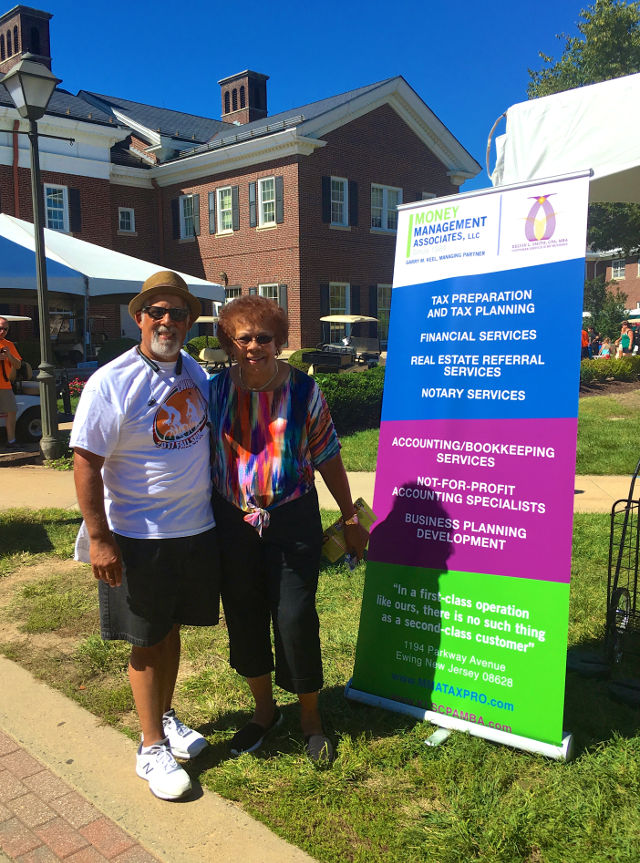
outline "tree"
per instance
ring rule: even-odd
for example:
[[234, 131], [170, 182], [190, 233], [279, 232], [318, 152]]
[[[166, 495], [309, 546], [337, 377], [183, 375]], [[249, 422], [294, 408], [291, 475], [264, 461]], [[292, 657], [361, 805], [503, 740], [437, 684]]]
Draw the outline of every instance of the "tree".
[[583, 308], [591, 314], [591, 318], [588, 323], [604, 336], [615, 338], [619, 335], [620, 325], [625, 316], [627, 295], [622, 292], [615, 282], [606, 282], [604, 276], [599, 276], [593, 279], [585, 281], [584, 290], [584, 303]]
[[[576, 37], [561, 34], [556, 37], [564, 41], [564, 51], [558, 61], [541, 52], [540, 56], [546, 65], [540, 72], [529, 69], [530, 82], [527, 90], [528, 98], [536, 98], [565, 90], [640, 72], [640, 2], [626, 2], [622, 0], [597, 0], [594, 4], [581, 10], [577, 26], [580, 35]], [[615, 203], [592, 204], [589, 209], [588, 242], [595, 248], [602, 250], [622, 249], [626, 255], [640, 247], [640, 205]], [[629, 106], [629, 110], [637, 110], [637, 106]]]

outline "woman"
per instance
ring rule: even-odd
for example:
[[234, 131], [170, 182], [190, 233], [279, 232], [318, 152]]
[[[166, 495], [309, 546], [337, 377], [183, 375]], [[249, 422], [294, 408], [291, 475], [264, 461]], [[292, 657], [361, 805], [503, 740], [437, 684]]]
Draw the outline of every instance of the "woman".
[[310, 377], [277, 358], [289, 332], [286, 314], [274, 301], [258, 296], [242, 296], [221, 308], [217, 333], [223, 348], [236, 363], [213, 379], [210, 393], [213, 463], [213, 506], [222, 546], [222, 595], [230, 643], [230, 664], [245, 677], [256, 703], [252, 720], [234, 735], [230, 746], [233, 755], [257, 750], [267, 733], [281, 722], [281, 713], [273, 699], [271, 673], [274, 667], [269, 627], [273, 624], [275, 652], [275, 683], [298, 696], [306, 751], [312, 761], [333, 760], [333, 746], [323, 731], [317, 696], [323, 682], [318, 619], [315, 603], [322, 539], [322, 530], [313, 474], [318, 469], [341, 511], [348, 549], [360, 560], [369, 537], [358, 521], [333, 424], [323, 395]]
[[620, 357], [631, 354], [632, 343], [633, 339], [633, 331], [626, 320], [621, 323], [621, 331], [619, 339], [615, 341], [618, 348], [618, 350], [615, 356]]

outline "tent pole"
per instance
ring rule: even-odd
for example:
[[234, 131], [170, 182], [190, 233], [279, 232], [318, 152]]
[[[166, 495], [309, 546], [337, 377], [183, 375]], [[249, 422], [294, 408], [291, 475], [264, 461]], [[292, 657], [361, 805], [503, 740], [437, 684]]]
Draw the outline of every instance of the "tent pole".
[[88, 360], [88, 349], [90, 345], [89, 319], [88, 314], [89, 292], [89, 279], [85, 274], [84, 279], [85, 288], [84, 299], [84, 311], [83, 334], [83, 358], [85, 362]]

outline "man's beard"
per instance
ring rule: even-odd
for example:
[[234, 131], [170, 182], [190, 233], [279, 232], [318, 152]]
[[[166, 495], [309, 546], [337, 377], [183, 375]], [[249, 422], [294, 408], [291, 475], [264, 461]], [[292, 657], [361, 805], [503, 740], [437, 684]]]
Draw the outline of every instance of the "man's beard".
[[[173, 330], [166, 327], [152, 331], [151, 342], [152, 350], [158, 357], [167, 357], [167, 359], [172, 359], [181, 347], [177, 333]], [[168, 334], [172, 335], [170, 339], [162, 339], [158, 336]]]

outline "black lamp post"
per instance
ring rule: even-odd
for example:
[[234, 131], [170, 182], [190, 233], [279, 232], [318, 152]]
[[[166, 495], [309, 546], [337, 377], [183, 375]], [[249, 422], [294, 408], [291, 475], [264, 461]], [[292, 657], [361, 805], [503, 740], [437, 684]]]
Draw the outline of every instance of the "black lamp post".
[[44, 200], [40, 174], [37, 120], [44, 115], [54, 89], [62, 80], [56, 78], [46, 66], [31, 59], [31, 54], [26, 54], [1, 80], [8, 91], [20, 116], [28, 120], [31, 158], [31, 177], [36, 265], [36, 278], [38, 302], [41, 358], [37, 379], [40, 383], [40, 391], [42, 426], [41, 451], [46, 459], [57, 458], [61, 453], [61, 445], [57, 435], [57, 402], [52, 349], [50, 335], [46, 259], [44, 249]]

